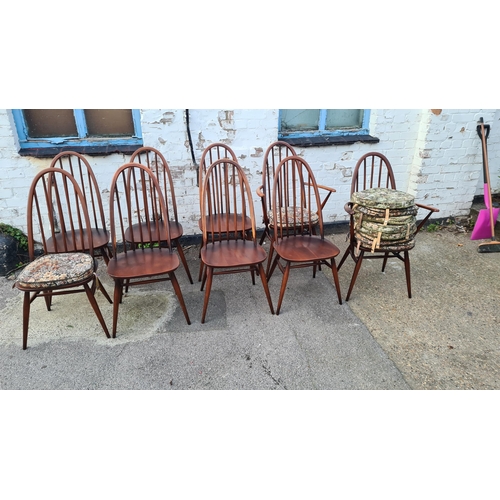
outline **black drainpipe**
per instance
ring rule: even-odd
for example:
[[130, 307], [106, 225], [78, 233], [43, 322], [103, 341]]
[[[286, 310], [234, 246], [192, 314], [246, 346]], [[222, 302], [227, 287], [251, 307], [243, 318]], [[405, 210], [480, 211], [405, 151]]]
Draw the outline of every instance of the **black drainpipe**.
[[186, 123], [188, 136], [190, 147], [193, 164], [195, 165], [197, 174], [196, 176], [197, 182], [197, 187], [199, 184], [199, 167], [196, 161], [194, 151], [191, 135], [189, 120], [189, 109], [185, 109], [186, 117]]

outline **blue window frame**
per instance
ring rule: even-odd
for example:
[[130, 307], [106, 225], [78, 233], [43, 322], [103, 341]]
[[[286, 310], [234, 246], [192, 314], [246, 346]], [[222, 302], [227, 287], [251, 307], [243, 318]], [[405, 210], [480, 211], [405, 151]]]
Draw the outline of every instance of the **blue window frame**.
[[[126, 117], [124, 127], [117, 127], [117, 132], [113, 131], [112, 125], [102, 128], [92, 112], [101, 110], [86, 110], [82, 109], [66, 110], [60, 110], [65, 116], [65, 123], [57, 127], [43, 126], [48, 124], [43, 124], [39, 130], [35, 130], [27, 110], [16, 109], [12, 112], [18, 136], [21, 155], [44, 156], [52, 156], [63, 150], [72, 150], [92, 154], [108, 154], [116, 152], [129, 152], [135, 150], [143, 144], [139, 110], [130, 110], [131, 114], [125, 113]], [[105, 116], [106, 112], [112, 113], [119, 110], [102, 110], [101, 115]], [[51, 136], [51, 130], [61, 130], [61, 132], [54, 132]], [[46, 110], [51, 113], [58, 110]]]
[[366, 109], [327, 109], [305, 110], [281, 109], [279, 114], [278, 138], [294, 145], [309, 146], [336, 144], [347, 144], [357, 142], [379, 142], [379, 139], [369, 135], [370, 110]]
[[357, 135], [369, 134], [368, 129], [370, 114], [370, 110], [323, 109], [313, 110], [290, 110], [280, 110], [279, 129], [280, 135], [288, 137], [300, 137], [324, 135], [334, 136]]

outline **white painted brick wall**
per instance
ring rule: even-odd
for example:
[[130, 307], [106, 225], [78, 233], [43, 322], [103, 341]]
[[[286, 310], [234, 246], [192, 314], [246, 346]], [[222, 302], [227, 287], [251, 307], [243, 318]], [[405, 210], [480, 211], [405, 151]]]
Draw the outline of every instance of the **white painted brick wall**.
[[[412, 192], [420, 202], [437, 206], [440, 210], [439, 217], [468, 214], [474, 196], [482, 193], [482, 174], [481, 145], [476, 130], [477, 121], [481, 115], [491, 126], [488, 148], [491, 175], [494, 191], [500, 190], [500, 110], [444, 110], [438, 116], [429, 110], [371, 110], [370, 133], [381, 141], [376, 144], [356, 144], [322, 147], [296, 148], [298, 154], [305, 158], [314, 170], [318, 183], [333, 186], [336, 190], [325, 207], [324, 218], [326, 222], [345, 221], [344, 203], [349, 200], [352, 171], [359, 157], [370, 151], [381, 152], [389, 158], [394, 170], [398, 189]], [[213, 142], [226, 142], [235, 152], [248, 177], [254, 194], [261, 181], [263, 154], [268, 145], [277, 139], [279, 113], [277, 109], [189, 110], [190, 126], [196, 161], [199, 162], [203, 149]], [[165, 155], [173, 174], [180, 217], [186, 234], [198, 234], [199, 205], [196, 167], [192, 161], [187, 132], [185, 110], [150, 109], [140, 111], [144, 144], [156, 147]], [[19, 156], [16, 135], [9, 110], [0, 110], [0, 220], [26, 230], [25, 207], [29, 186], [35, 173], [49, 165], [50, 160]], [[106, 210], [108, 210], [109, 188], [114, 171], [131, 157], [121, 154], [88, 158], [100, 185]], [[255, 193], [254, 204], [258, 226], [262, 221], [260, 200]]]

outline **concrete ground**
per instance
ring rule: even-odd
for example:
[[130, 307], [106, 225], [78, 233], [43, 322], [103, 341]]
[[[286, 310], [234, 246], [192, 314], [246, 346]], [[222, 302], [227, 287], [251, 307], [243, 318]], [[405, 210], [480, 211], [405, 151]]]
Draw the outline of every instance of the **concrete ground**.
[[[500, 388], [499, 309], [499, 288], [500, 253], [482, 254], [477, 251], [478, 244], [460, 223], [442, 223], [433, 232], [421, 231], [411, 255], [413, 299], [407, 299], [403, 264], [391, 259], [384, 274], [380, 273], [381, 261], [364, 262], [349, 302], [339, 305], [329, 269], [323, 269], [314, 280], [310, 269], [293, 270], [280, 315], [271, 315], [260, 281], [253, 287], [249, 273], [215, 277], [205, 325], [200, 323], [203, 294], [196, 279], [198, 271], [198, 247], [192, 244], [187, 251], [191, 271], [196, 284], [190, 285], [182, 266], [176, 271], [193, 324], [187, 326], [169, 282], [132, 288], [120, 307], [117, 339], [106, 339], [84, 295], [56, 297], [52, 312], [47, 312], [43, 300], [35, 300], [32, 309], [27, 351], [22, 351], [22, 293], [12, 287], [12, 280], [0, 277], [0, 389], [392, 389], [496, 389]], [[343, 299], [347, 292], [354, 263], [348, 259], [339, 273]], [[346, 247], [346, 227], [339, 227], [328, 235], [343, 252]], [[281, 278], [279, 271], [270, 280], [271, 297], [276, 306]], [[97, 292], [98, 301], [110, 329], [112, 306]], [[98, 273], [111, 296], [113, 284], [102, 262]]]

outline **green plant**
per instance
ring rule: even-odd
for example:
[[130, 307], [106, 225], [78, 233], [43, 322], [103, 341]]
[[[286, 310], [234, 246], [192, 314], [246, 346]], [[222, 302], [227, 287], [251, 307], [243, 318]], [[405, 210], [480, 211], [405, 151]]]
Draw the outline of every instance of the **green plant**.
[[0, 223], [0, 233], [6, 234], [11, 236], [18, 241], [19, 249], [23, 251], [28, 251], [28, 239], [26, 235], [19, 229], [15, 228], [14, 227], [4, 223]]
[[438, 223], [431, 223], [427, 226], [426, 230], [429, 232], [434, 232], [439, 230], [440, 228], [441, 230], [441, 225]]

